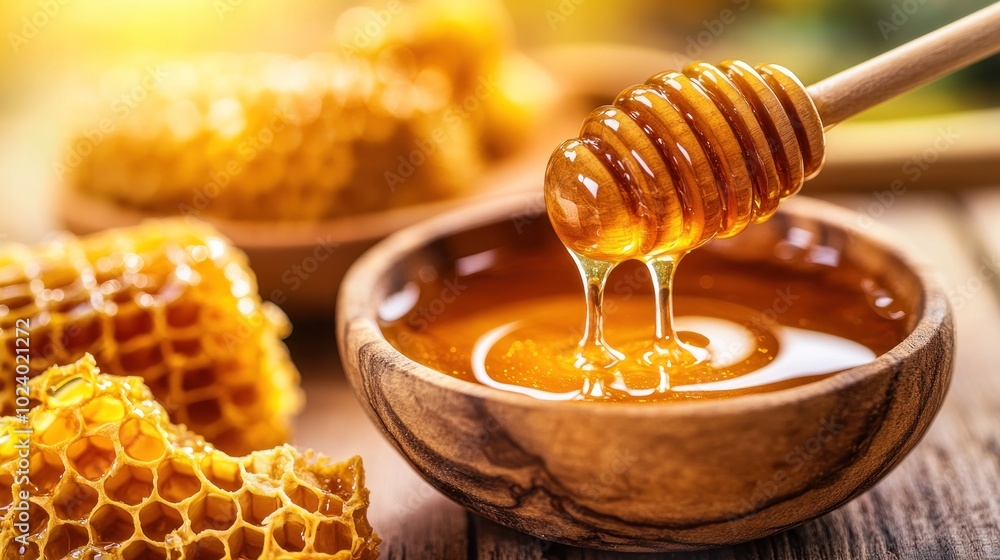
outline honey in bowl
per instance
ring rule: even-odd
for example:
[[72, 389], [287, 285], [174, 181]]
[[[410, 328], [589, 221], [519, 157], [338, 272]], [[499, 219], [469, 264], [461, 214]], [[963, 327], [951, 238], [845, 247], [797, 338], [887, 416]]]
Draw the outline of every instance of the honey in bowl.
[[[789, 71], [774, 65], [751, 67], [735, 60], [718, 65], [691, 64], [682, 73], [666, 72], [625, 90], [612, 105], [596, 109], [585, 121], [579, 137], [563, 143], [551, 156], [545, 179], [545, 204], [555, 232], [575, 262], [585, 298], [574, 288], [542, 294], [539, 285], [553, 283], [552, 258], [498, 270], [489, 252], [465, 263], [477, 271], [468, 275], [469, 294], [455, 307], [437, 302], [440, 312], [399, 322], [402, 310], [419, 301], [425, 291], [447, 293], [440, 274], [427, 272], [428, 285], [400, 293], [382, 313], [397, 348], [436, 369], [486, 385], [547, 400], [669, 400], [718, 397], [789, 387], [868, 362], [894, 345], [901, 333], [886, 326], [884, 339], [859, 339], [857, 326], [869, 320], [897, 321], [906, 315], [900, 310], [880, 314], [895, 301], [886, 291], [874, 310], [863, 288], [883, 292], [874, 281], [838, 274], [839, 247], [819, 244], [811, 260], [831, 270], [826, 275], [795, 275], [780, 267], [699, 258], [693, 273], [699, 280], [674, 293], [681, 258], [716, 238], [729, 238], [774, 215], [780, 202], [796, 193], [823, 165], [824, 139], [818, 112], [801, 84]], [[613, 295], [605, 303], [605, 291], [623, 281], [611, 274], [628, 261], [641, 261], [649, 271], [646, 276], [633, 264], [625, 271], [628, 298]], [[632, 297], [641, 284], [646, 286], [645, 297]]]
[[895, 346], [912, 328], [913, 316], [900, 305], [886, 279], [876, 277], [842, 258], [849, 237], [826, 230], [789, 224], [784, 239], [751, 229], [735, 239], [717, 241], [687, 256], [674, 279], [676, 327], [684, 344], [705, 349], [712, 358], [697, 367], [671, 369], [666, 375], [641, 363], [656, 322], [654, 294], [648, 272], [639, 262], [625, 262], [610, 275], [603, 310], [607, 344], [624, 356], [614, 367], [602, 370], [596, 381], [575, 363], [577, 344], [584, 336], [584, 308], [579, 273], [554, 234], [532, 231], [550, 227], [541, 218], [525, 229], [522, 243], [492, 246], [487, 229], [473, 246], [448, 249], [463, 255], [451, 265], [435, 264], [433, 258], [410, 263], [413, 279], [384, 300], [379, 311], [380, 326], [387, 339], [403, 354], [433, 369], [464, 380], [543, 399], [654, 402], [724, 398], [783, 389], [815, 381], [867, 362]]

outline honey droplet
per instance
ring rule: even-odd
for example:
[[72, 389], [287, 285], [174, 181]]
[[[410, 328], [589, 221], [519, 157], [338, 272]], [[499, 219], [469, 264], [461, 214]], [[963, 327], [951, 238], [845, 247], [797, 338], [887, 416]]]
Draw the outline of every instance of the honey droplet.
[[80, 377], [71, 377], [49, 387], [47, 391], [48, 406], [55, 408], [64, 408], [73, 406], [81, 403], [93, 397], [94, 392], [94, 388], [89, 381]]

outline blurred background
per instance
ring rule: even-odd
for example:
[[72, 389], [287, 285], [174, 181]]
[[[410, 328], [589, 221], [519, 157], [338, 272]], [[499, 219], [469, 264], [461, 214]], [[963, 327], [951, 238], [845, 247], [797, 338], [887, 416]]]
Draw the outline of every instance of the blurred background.
[[[418, 56], [402, 65], [432, 65], [420, 53], [421, 29], [463, 29], [437, 46], [437, 57], [465, 59], [454, 68], [443, 67], [455, 95], [473, 59], [490, 59], [497, 44], [538, 64], [505, 64], [502, 106], [490, 108], [467, 136], [480, 138], [479, 152], [464, 155], [463, 139], [455, 141], [434, 175], [419, 183], [432, 191], [443, 176], [462, 185], [385, 204], [360, 186], [331, 209], [312, 215], [264, 216], [312, 221], [339, 218], [466, 194], [481, 175], [503, 167], [509, 155], [528, 145], [535, 152], [527, 171], [540, 180], [543, 162], [556, 139], [574, 135], [586, 108], [609, 100], [617, 91], [657, 70], [674, 69], [693, 59], [774, 62], [790, 67], [807, 85], [988, 5], [988, 1], [881, 0], [796, 2], [788, 0], [643, 1], [614, 3], [591, 0], [512, 0], [489, 2], [375, 0], [367, 3], [290, 0], [279, 4], [248, 0], [6, 0], [0, 4], [0, 25], [5, 41], [0, 50], [0, 217], [7, 238], [29, 242], [65, 225], [55, 210], [67, 185], [147, 213], [173, 213], [181, 203], [163, 198], [159, 207], [143, 192], [164, 192], [168, 174], [150, 178], [152, 166], [183, 166], [169, 153], [140, 174], [126, 172], [124, 161], [141, 162], [167, 151], [164, 143], [138, 148], [161, 127], [179, 135], [172, 104], [120, 102], [159, 65], [201, 59], [208, 53], [235, 53], [177, 78], [138, 93], [172, 99], [189, 96], [210, 79], [227, 100], [228, 75], [271, 65], [254, 52], [315, 58], [317, 52], [336, 58], [368, 57], [380, 81], [381, 46], [398, 40]], [[966, 123], [961, 144], [942, 152], [918, 183], [921, 188], [985, 183], [1000, 176], [998, 152], [1000, 61], [995, 57], [865, 113], [830, 136], [827, 171], [805, 189], [871, 189], [899, 177], [902, 162], [933, 141], [944, 123]], [[104, 144], [84, 177], [66, 172], [69, 145], [110, 116], [119, 137]], [[231, 151], [253, 120], [226, 121], [230, 105], [213, 104], [212, 93], [198, 93], [209, 98], [200, 110], [213, 135], [230, 126]], [[400, 114], [399, 103], [361, 110], [406, 121], [419, 110], [433, 122], [446, 116], [419, 99]], [[354, 162], [389, 152], [367, 129], [352, 146]], [[416, 87], [438, 92], [440, 83], [418, 68], [408, 73]], [[185, 169], [196, 186], [226, 160]], [[381, 181], [387, 167], [371, 164], [368, 177], [358, 170], [346, 182]], [[218, 216], [238, 220], [259, 217], [235, 204]], [[393, 140], [403, 153], [423, 137], [417, 132]], [[278, 208], [262, 194], [242, 207]], [[178, 150], [210, 152], [218, 138]], [[569, 116], [557, 126], [544, 123], [561, 110]], [[503, 137], [504, 146], [488, 145], [492, 136]], [[342, 162], [329, 163], [328, 175], [343, 167]], [[542, 128], [548, 135], [541, 141], [530, 140]], [[239, 99], [249, 113], [254, 101]], [[288, 167], [268, 171], [277, 177]], [[585, 100], [573, 106], [563, 99]]]
[[[338, 455], [361, 451], [376, 483], [372, 521], [386, 540], [387, 555], [424, 550], [422, 540], [442, 539], [465, 552], [466, 516], [419, 480], [366, 422], [348, 391], [331, 348], [332, 326], [299, 321], [301, 312], [331, 320], [337, 281], [352, 261], [381, 236], [495, 188], [540, 189], [546, 159], [559, 141], [576, 135], [585, 113], [629, 85], [696, 59], [782, 63], [809, 84], [986, 6], [988, 0], [710, 0], [698, 2], [675, 0], [370, 0], [364, 4], [334, 0], [0, 0], [0, 242], [35, 242], [62, 228], [85, 232], [166, 214], [192, 213], [210, 220], [248, 252], [264, 297], [281, 305], [296, 323], [290, 346], [310, 399], [295, 443]], [[780, 543], [763, 545], [769, 554], [829, 540], [832, 546], [899, 556], [904, 537], [878, 532], [895, 526], [926, 550], [962, 556], [974, 529], [996, 542], [996, 470], [1000, 299], [1000, 61], [996, 56], [861, 115], [829, 132], [826, 169], [803, 190], [855, 210], [859, 229], [886, 223], [935, 265], [956, 310], [960, 337], [956, 378], [943, 411], [917, 453], [873, 494]], [[342, 440], [331, 441], [331, 427], [369, 426]]]

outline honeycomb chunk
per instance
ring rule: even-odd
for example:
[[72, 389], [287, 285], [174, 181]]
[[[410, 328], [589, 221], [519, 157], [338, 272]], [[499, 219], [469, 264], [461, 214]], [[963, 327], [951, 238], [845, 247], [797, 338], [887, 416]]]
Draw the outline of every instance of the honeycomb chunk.
[[[166, 412], [140, 378], [101, 374], [89, 353], [72, 365], [54, 367], [28, 382], [34, 405], [25, 415], [0, 417], [0, 548], [7, 557], [41, 558], [204, 559], [269, 559], [328, 558], [339, 560], [378, 558], [378, 540], [367, 520], [368, 492], [364, 485], [364, 470], [359, 456], [337, 464], [310, 452], [303, 454], [286, 445], [240, 457], [229, 456], [184, 427], [170, 423]], [[25, 436], [31, 438], [26, 468], [19, 463]], [[32, 436], [22, 435], [29, 427], [37, 427]], [[42, 442], [40, 424], [48, 437]]]
[[[119, 125], [96, 141], [86, 124], [67, 146], [64, 160], [56, 167], [67, 186], [92, 197], [160, 215], [182, 215], [245, 220], [316, 220], [347, 216], [445, 198], [466, 192], [482, 165], [471, 123], [457, 115], [448, 118], [448, 100], [434, 83], [413, 82], [395, 74], [378, 72], [366, 58], [342, 59], [330, 53], [300, 59], [279, 55], [215, 55], [162, 64], [155, 73], [165, 76]], [[105, 82], [104, 90], [94, 96], [98, 108], [142, 80], [142, 73], [116, 71]]]
[[[557, 85], [545, 69], [517, 49], [514, 39], [514, 24], [503, 3], [497, 0], [404, 0], [393, 7], [377, 1], [347, 10], [337, 20], [333, 42], [340, 52], [357, 54], [371, 61], [381, 72], [403, 74], [418, 83], [441, 83], [447, 85], [451, 116], [459, 116], [474, 128], [482, 153], [489, 159], [497, 159], [515, 152], [543, 125], [543, 118], [557, 97]], [[386, 22], [379, 33], [370, 33], [373, 21]], [[368, 41], [359, 41], [359, 32], [363, 32]]]
[[[140, 376], [177, 422], [185, 424], [221, 449], [237, 455], [287, 442], [290, 416], [302, 406], [297, 373], [280, 338], [289, 331], [288, 321], [276, 307], [261, 303], [252, 273], [248, 270], [245, 256], [207, 225], [186, 219], [146, 223], [131, 229], [110, 231], [84, 238], [67, 237], [35, 247], [12, 244], [0, 245], [0, 413], [10, 415], [15, 404], [15, 374], [27, 349], [32, 377], [53, 365], [73, 362], [89, 352], [105, 370]], [[49, 412], [39, 415], [39, 444], [56, 445], [58, 437], [82, 426], [81, 421], [108, 423], [123, 420], [126, 408], [117, 399], [91, 400], [91, 386], [81, 383], [58, 393], [70, 404], [77, 399], [86, 399], [90, 408], [84, 416]], [[102, 475], [102, 464], [113, 449], [109, 442], [95, 441], [76, 450], [70, 445], [70, 460], [79, 452], [90, 462], [79, 471], [84, 478]], [[144, 460], [142, 442], [152, 437], [149, 424], [133, 421], [124, 423], [121, 438], [136, 442], [136, 459]]]

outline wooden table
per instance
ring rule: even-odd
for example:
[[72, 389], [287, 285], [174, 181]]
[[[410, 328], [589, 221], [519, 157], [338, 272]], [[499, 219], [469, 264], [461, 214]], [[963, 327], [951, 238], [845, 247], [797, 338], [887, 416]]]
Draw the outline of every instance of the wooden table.
[[[382, 556], [392, 560], [528, 559], [753, 558], [1000, 558], [1000, 214], [1000, 189], [930, 190], [931, 172], [912, 181], [900, 160], [900, 178], [906, 181], [907, 192], [893, 195], [887, 182], [881, 189], [822, 195], [897, 229], [923, 256], [936, 261], [943, 283], [954, 296], [958, 323], [957, 371], [945, 405], [924, 440], [898, 468], [868, 493], [829, 515], [786, 533], [740, 546], [690, 554], [664, 555], [624, 555], [576, 549], [544, 542], [513, 532], [467, 513], [429, 487], [378, 433], [352, 397], [334, 350], [333, 323], [297, 323], [289, 345], [303, 375], [309, 403], [299, 422], [296, 445], [318, 449], [336, 458], [358, 453], [365, 459], [372, 496], [370, 519], [383, 539]], [[54, 227], [51, 162], [59, 158], [56, 135], [36, 127], [38, 113], [26, 113], [4, 120], [0, 136], [0, 239], [35, 241]], [[831, 154], [838, 136], [831, 134]], [[992, 182], [1000, 186], [1000, 171]]]

